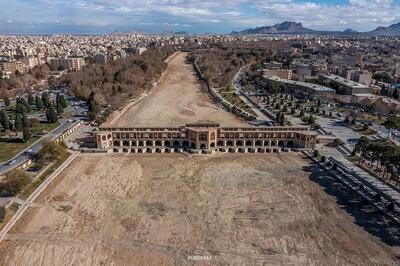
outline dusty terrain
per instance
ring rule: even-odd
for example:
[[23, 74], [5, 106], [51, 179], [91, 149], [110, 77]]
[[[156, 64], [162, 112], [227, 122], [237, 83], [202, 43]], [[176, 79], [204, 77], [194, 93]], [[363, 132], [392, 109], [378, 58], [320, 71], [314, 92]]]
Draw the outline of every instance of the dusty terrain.
[[215, 105], [211, 98], [206, 93], [200, 83], [193, 69], [192, 65], [186, 62], [187, 53], [178, 52], [169, 58], [168, 62], [168, 66], [157, 84], [150, 94], [137, 104], [129, 108], [125, 114], [120, 117], [113, 125], [118, 126], [146, 126], [155, 127], [182, 126], [187, 123], [191, 123], [199, 121], [210, 121], [219, 123], [223, 126], [244, 126], [247, 124], [240, 120], [230, 113]]
[[352, 218], [339, 208], [332, 196], [328, 196], [319, 185], [311, 181], [302, 167], [308, 163], [296, 155], [292, 154], [280, 158], [276, 155], [227, 155], [219, 157], [192, 157], [161, 155], [137, 156], [80, 156], [35, 203], [13, 229], [0, 247], [0, 265], [177, 265], [193, 263], [206, 264], [262, 265], [326, 265], [330, 264], [391, 265], [395, 264], [392, 252], [366, 232], [354, 224]]
[[[279, 156], [272, 154], [223, 155], [200, 157], [187, 157], [183, 155], [79, 155], [41, 195], [12, 229], [0, 245], [0, 265], [227, 265], [398, 265], [400, 234], [398, 228], [383, 218], [380, 213], [366, 205], [325, 173], [296, 154], [292, 153]], [[197, 83], [190, 65], [184, 64], [184, 54], [180, 53], [170, 58], [170, 63], [157, 88], [136, 106], [132, 107], [117, 121], [118, 125], [137, 126], [168, 126], [203, 120], [211, 120], [226, 125], [243, 125], [244, 123], [225, 111], [215, 106]]]

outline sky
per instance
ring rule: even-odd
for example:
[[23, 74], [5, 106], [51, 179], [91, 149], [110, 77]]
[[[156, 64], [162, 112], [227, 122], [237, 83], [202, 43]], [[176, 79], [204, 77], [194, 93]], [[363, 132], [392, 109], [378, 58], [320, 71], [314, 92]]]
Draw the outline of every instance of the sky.
[[400, 22], [400, 0], [221, 0], [217, 1], [201, 0], [0, 0], [0, 33], [11, 34], [46, 34], [65, 33], [88, 34], [105, 34], [115, 32], [138, 31], [152, 33], [157, 33], [165, 31], [186, 31], [196, 33], [226, 33], [261, 26], [272, 25], [286, 21], [302, 22], [303, 26], [317, 30], [344, 30], [350, 28], [360, 31], [367, 31], [372, 30], [379, 26], [387, 26]]

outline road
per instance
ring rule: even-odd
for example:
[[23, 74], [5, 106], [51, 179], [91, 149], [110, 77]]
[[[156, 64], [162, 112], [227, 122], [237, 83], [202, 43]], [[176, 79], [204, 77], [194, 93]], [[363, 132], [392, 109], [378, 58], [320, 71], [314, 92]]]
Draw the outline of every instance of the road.
[[[13, 169], [22, 164], [28, 160], [34, 155], [38, 153], [42, 147], [43, 143], [47, 140], [54, 140], [63, 133], [69, 128], [76, 124], [80, 121], [80, 117], [82, 117], [86, 111], [85, 107], [79, 106], [70, 106], [65, 109], [65, 112], [72, 112], [72, 119], [59, 119], [60, 126], [55, 129], [44, 136], [29, 147], [28, 147], [11, 159], [9, 161], [0, 163], [0, 175], [1, 175], [8, 171]], [[33, 151], [28, 155], [26, 153], [28, 149]], [[11, 164], [7, 163], [12, 160], [15, 161]]]
[[74, 160], [78, 154], [79, 153], [73, 153], [65, 162], [40, 185], [28, 198], [19, 208], [17, 212], [0, 232], [0, 242], [2, 241], [5, 236], [12, 227], [33, 202], [37, 197], [55, 178]]
[[243, 89], [240, 83], [240, 77], [243, 73], [246, 67], [244, 66], [237, 72], [232, 81], [232, 84], [237, 94], [243, 102], [245, 102], [254, 112], [257, 116], [257, 120], [261, 121], [265, 123], [273, 123], [274, 121], [265, 114], [250, 101], [244, 94]]

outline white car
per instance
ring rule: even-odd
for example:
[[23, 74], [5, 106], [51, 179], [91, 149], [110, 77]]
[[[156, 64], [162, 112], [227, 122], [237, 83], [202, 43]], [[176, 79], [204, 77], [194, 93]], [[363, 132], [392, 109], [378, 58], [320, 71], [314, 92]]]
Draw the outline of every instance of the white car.
[[15, 160], [11, 160], [7, 162], [7, 165], [11, 165], [15, 163], [17, 161]]

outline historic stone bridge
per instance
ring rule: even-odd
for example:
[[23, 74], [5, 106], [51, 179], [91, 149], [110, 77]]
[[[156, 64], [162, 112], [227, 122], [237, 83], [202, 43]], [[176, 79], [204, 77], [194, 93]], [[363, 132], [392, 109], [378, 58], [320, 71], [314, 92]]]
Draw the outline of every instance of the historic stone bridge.
[[282, 148], [287, 149], [304, 149], [313, 148], [316, 142], [317, 133], [310, 131], [308, 127], [278, 127], [274, 126], [270, 127], [222, 127], [218, 124], [210, 123], [196, 123], [187, 125], [180, 127], [168, 128], [146, 127], [135, 128], [133, 127], [126, 128], [106, 127], [100, 127], [96, 134], [97, 148], [105, 150], [119, 152], [146, 153], [183, 151], [184, 150], [194, 153], [211, 153], [215, 151], [246, 152], [267, 152], [280, 151]]

